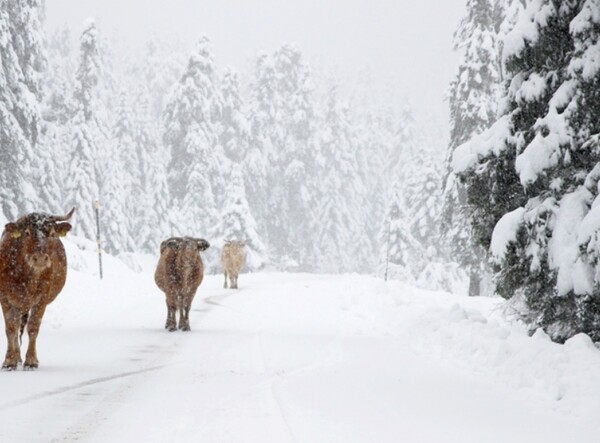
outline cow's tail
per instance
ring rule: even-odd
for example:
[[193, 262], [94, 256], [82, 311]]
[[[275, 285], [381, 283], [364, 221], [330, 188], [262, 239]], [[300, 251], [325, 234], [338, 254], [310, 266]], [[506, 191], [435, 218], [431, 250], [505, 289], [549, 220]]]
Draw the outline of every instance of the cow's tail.
[[22, 338], [27, 322], [28, 322], [29, 312], [27, 312], [21, 316], [20, 330], [19, 333], [19, 339], [20, 345], [22, 342]]

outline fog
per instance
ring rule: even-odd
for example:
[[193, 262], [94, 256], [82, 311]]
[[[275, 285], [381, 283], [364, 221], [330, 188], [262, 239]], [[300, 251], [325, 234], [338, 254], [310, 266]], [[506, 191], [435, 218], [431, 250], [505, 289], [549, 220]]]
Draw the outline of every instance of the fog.
[[333, 72], [352, 81], [367, 72], [371, 82], [400, 104], [408, 99], [418, 118], [434, 118], [437, 124], [446, 125], [448, 116], [444, 95], [456, 70], [457, 56], [452, 49], [452, 35], [464, 11], [465, 0], [426, 2], [411, 0], [379, 1], [355, 0], [305, 0], [301, 1], [255, 0], [228, 0], [212, 1], [172, 0], [168, 2], [156, 0], [47, 0], [46, 5], [46, 25], [49, 30], [66, 23], [77, 34], [86, 18], [94, 17], [104, 32], [119, 32], [127, 43], [140, 44], [152, 34], [178, 34], [183, 44], [191, 46], [204, 33], [212, 40], [217, 66], [231, 66], [239, 71], [246, 70], [250, 59], [259, 50], [271, 51], [285, 42], [296, 43], [315, 69]]

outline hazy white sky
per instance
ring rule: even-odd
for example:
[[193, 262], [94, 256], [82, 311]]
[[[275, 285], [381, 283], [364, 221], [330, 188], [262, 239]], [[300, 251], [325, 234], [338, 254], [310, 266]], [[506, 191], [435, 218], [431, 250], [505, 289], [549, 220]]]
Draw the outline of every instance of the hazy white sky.
[[349, 78], [355, 77], [368, 66], [373, 79], [378, 85], [392, 88], [395, 95], [406, 98], [421, 116], [432, 115], [441, 120], [447, 120], [447, 103], [443, 101], [443, 95], [456, 69], [457, 57], [452, 50], [452, 35], [464, 10], [465, 0], [212, 0], [46, 0], [47, 24], [49, 28], [67, 23], [76, 32], [80, 32], [83, 21], [89, 17], [95, 17], [102, 30], [120, 29], [124, 35], [134, 43], [140, 43], [152, 33], [178, 33], [191, 47], [200, 35], [206, 34], [213, 43], [216, 61], [219, 67], [231, 66], [241, 71], [248, 67], [248, 60], [259, 50], [272, 51], [285, 42], [296, 43], [310, 62], [320, 70], [333, 69]]

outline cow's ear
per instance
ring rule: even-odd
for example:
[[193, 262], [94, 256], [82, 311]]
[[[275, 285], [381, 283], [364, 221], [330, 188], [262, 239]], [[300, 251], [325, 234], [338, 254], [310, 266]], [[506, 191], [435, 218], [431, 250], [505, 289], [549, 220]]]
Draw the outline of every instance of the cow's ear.
[[58, 223], [57, 225], [56, 223], [55, 231], [57, 235], [62, 237], [66, 235], [72, 228], [72, 225], [69, 223]]
[[13, 238], [19, 238], [21, 235], [21, 231], [17, 225], [16, 223], [10, 222], [5, 225], [5, 231]]

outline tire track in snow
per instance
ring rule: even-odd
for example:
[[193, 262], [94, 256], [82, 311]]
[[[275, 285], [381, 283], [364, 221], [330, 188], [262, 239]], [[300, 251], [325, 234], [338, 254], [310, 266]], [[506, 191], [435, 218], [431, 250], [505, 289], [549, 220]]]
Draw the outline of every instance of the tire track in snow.
[[[91, 411], [64, 430], [61, 436], [51, 441], [77, 441], [91, 435], [98, 424], [102, 422], [108, 411], [112, 411], [114, 406], [121, 403], [131, 386], [124, 384], [120, 384], [101, 397], [99, 402]], [[96, 378], [65, 387], [59, 388], [15, 401], [0, 406], [0, 410], [29, 403], [38, 400], [114, 380], [140, 375], [159, 370], [167, 366], [163, 364], [137, 370]], [[207, 305], [233, 309], [218, 302], [234, 294], [226, 292], [222, 292], [202, 299]], [[168, 349], [163, 347], [152, 353], [155, 357], [154, 361], [162, 359], [169, 354]], [[200, 317], [213, 310], [210, 306], [207, 310], [197, 309], [193, 311], [204, 313]]]
[[[116, 408], [124, 402], [133, 387], [131, 384], [122, 383], [100, 397], [100, 402], [95, 405], [89, 412], [81, 417], [62, 431], [60, 436], [52, 439], [50, 443], [69, 442], [73, 442], [81, 440], [87, 440], [95, 434], [98, 430], [99, 425], [105, 420], [109, 413], [113, 413]], [[154, 370], [160, 369], [165, 366], [150, 368], [147, 370], [135, 371], [140, 375], [146, 374]]]
[[[275, 379], [270, 379], [265, 383], [267, 383], [283, 422], [292, 442], [296, 443], [297, 441], [289, 421], [288, 416], [284, 410], [281, 401], [276, 394], [274, 389]], [[257, 334], [262, 364], [265, 372], [266, 373], [268, 369], [268, 366], [265, 354], [263, 339], [263, 332], [259, 331]]]
[[[203, 298], [202, 301], [207, 304], [213, 306], [220, 307], [236, 311], [239, 311], [232, 307], [225, 305], [220, 302], [225, 300], [238, 293], [243, 291], [243, 289], [238, 289], [236, 290], [228, 290], [227, 292], [221, 291], [220, 293]], [[206, 312], [205, 310], [195, 309], [192, 311], [199, 312]]]
[[117, 379], [129, 377], [153, 371], [159, 370], [165, 367], [165, 365], [160, 365], [133, 371], [124, 372], [104, 377], [100, 377], [63, 387], [44, 392], [0, 405], [0, 410], [3, 410], [17, 406], [21, 406], [34, 401], [39, 400], [58, 395], [93, 385], [103, 383]]

